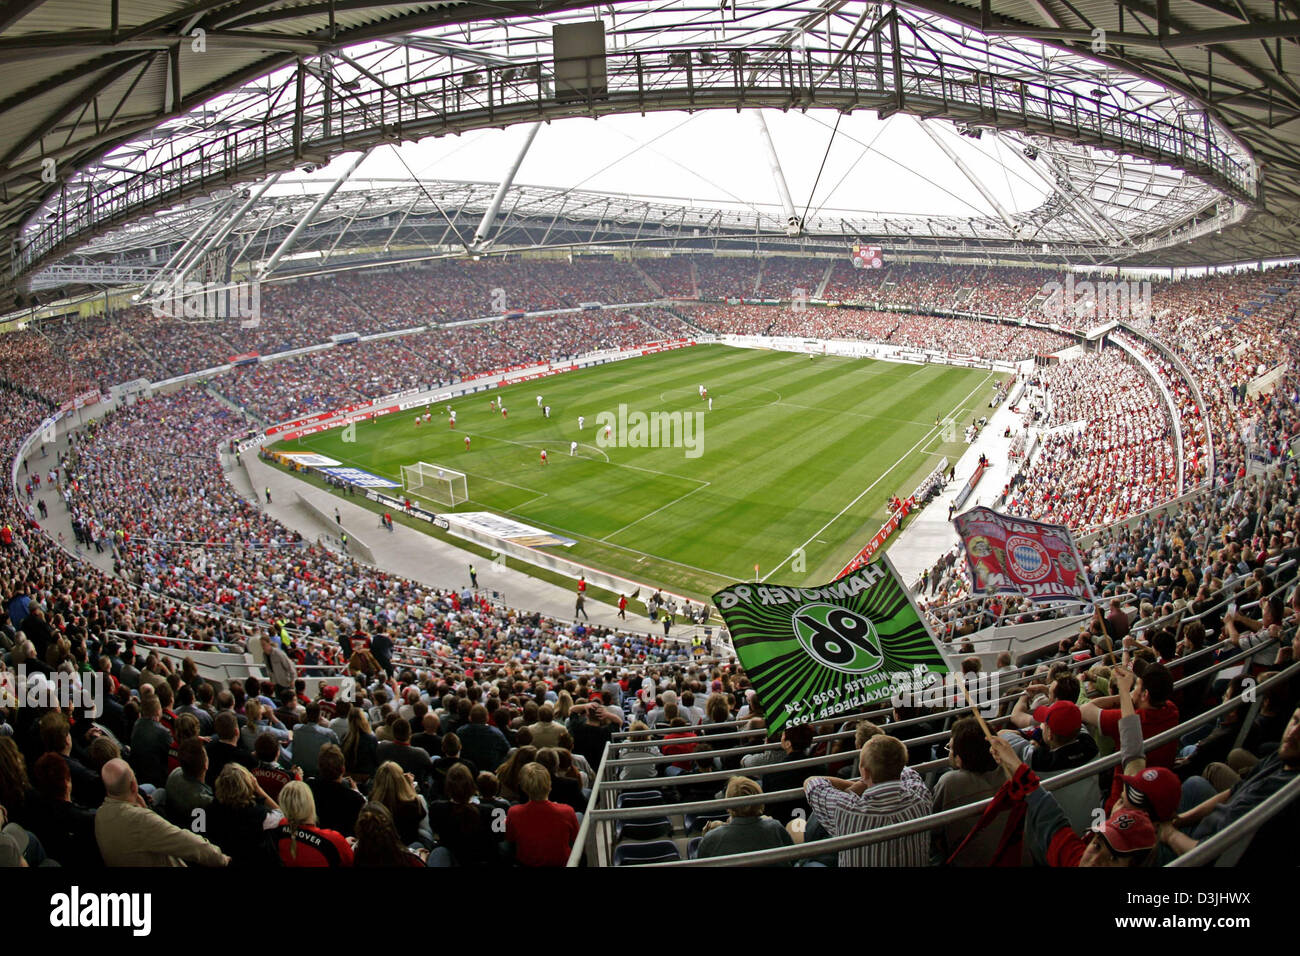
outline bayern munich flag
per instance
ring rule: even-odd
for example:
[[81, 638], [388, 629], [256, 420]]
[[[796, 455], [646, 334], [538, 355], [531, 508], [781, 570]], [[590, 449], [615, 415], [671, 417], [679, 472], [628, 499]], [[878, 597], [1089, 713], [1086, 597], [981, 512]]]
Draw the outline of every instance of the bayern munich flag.
[[1093, 593], [1075, 542], [1068, 528], [1001, 514], [985, 507], [975, 507], [956, 517], [953, 522], [963, 543], [974, 594], [1017, 593], [1038, 601], [1093, 601]]

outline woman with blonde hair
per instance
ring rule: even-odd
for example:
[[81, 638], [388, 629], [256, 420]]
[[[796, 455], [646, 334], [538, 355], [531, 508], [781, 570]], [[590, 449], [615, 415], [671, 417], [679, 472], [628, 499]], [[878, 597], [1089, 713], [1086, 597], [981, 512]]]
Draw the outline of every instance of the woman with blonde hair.
[[214, 785], [214, 801], [206, 808], [207, 826], [206, 836], [230, 857], [232, 866], [264, 866], [271, 862], [267, 834], [283, 823], [284, 815], [276, 803], [261, 787], [248, 769], [233, 761], [223, 768]]
[[398, 764], [392, 761], [385, 761], [376, 771], [370, 797], [371, 801], [385, 806], [392, 815], [394, 822], [405, 844], [409, 846], [418, 845], [431, 848], [434, 843], [432, 831], [429, 825], [428, 807], [423, 796], [416, 791], [412, 775], [405, 773]]
[[244, 714], [246, 718], [246, 722], [240, 730], [240, 745], [248, 751], [254, 751], [257, 738], [261, 734], [262, 730], [260, 723], [262, 716], [263, 707], [258, 700], [246, 700], [244, 707]]
[[571, 694], [566, 690], [560, 690], [558, 696], [553, 715], [553, 719], [558, 722], [566, 722], [570, 715], [573, 705], [573, 700]]
[[323, 829], [318, 826], [314, 799], [310, 788], [302, 781], [292, 781], [283, 788], [280, 795], [280, 808], [285, 818], [272, 833], [272, 839], [282, 864], [291, 867], [332, 867], [353, 865], [353, 850], [347, 839], [336, 831]]

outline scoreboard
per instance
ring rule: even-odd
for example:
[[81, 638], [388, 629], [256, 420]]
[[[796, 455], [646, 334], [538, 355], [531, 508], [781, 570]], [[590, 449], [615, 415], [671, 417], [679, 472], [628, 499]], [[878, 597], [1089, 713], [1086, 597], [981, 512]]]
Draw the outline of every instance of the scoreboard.
[[852, 261], [855, 268], [881, 268], [883, 264], [881, 246], [856, 244], [852, 248]]

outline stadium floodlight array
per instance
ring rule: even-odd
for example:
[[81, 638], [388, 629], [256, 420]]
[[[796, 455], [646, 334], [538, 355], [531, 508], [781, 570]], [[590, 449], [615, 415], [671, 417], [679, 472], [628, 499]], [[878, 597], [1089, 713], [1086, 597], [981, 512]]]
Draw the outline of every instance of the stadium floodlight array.
[[468, 500], [466, 474], [434, 463], [421, 462], [401, 466], [403, 486], [407, 494], [419, 497], [449, 507], [453, 507]]

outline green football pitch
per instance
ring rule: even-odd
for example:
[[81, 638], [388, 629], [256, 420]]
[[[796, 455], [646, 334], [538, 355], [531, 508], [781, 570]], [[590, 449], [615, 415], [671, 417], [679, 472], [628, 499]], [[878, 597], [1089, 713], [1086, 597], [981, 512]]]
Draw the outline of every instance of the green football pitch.
[[[454, 399], [457, 427], [450, 429], [444, 404], [432, 407], [433, 420], [416, 427], [414, 410], [358, 424], [352, 442], [338, 429], [275, 446], [282, 451], [313, 451], [400, 482], [402, 466], [424, 460], [466, 473], [469, 499], [457, 511], [493, 511], [577, 541], [552, 549], [582, 563], [699, 599], [755, 573], [783, 584], [817, 584], [830, 580], [880, 527], [891, 495], [910, 493], [946, 454], [954, 462], [965, 448], [959, 434], [987, 406], [996, 378], [989, 371], [933, 365], [923, 366], [708, 345], [631, 359]], [[636, 432], [637, 413], [679, 413], [680, 428]], [[652, 435], [677, 439], [681, 447], [630, 447]], [[936, 421], [955, 418], [958, 441], [947, 443]], [[507, 418], [490, 409], [493, 398], [505, 402]], [[710, 412], [698, 392], [702, 384], [714, 402]], [[536, 403], [538, 393], [552, 409], [549, 420]], [[612, 419], [611, 444], [604, 443], [604, 425]]]

